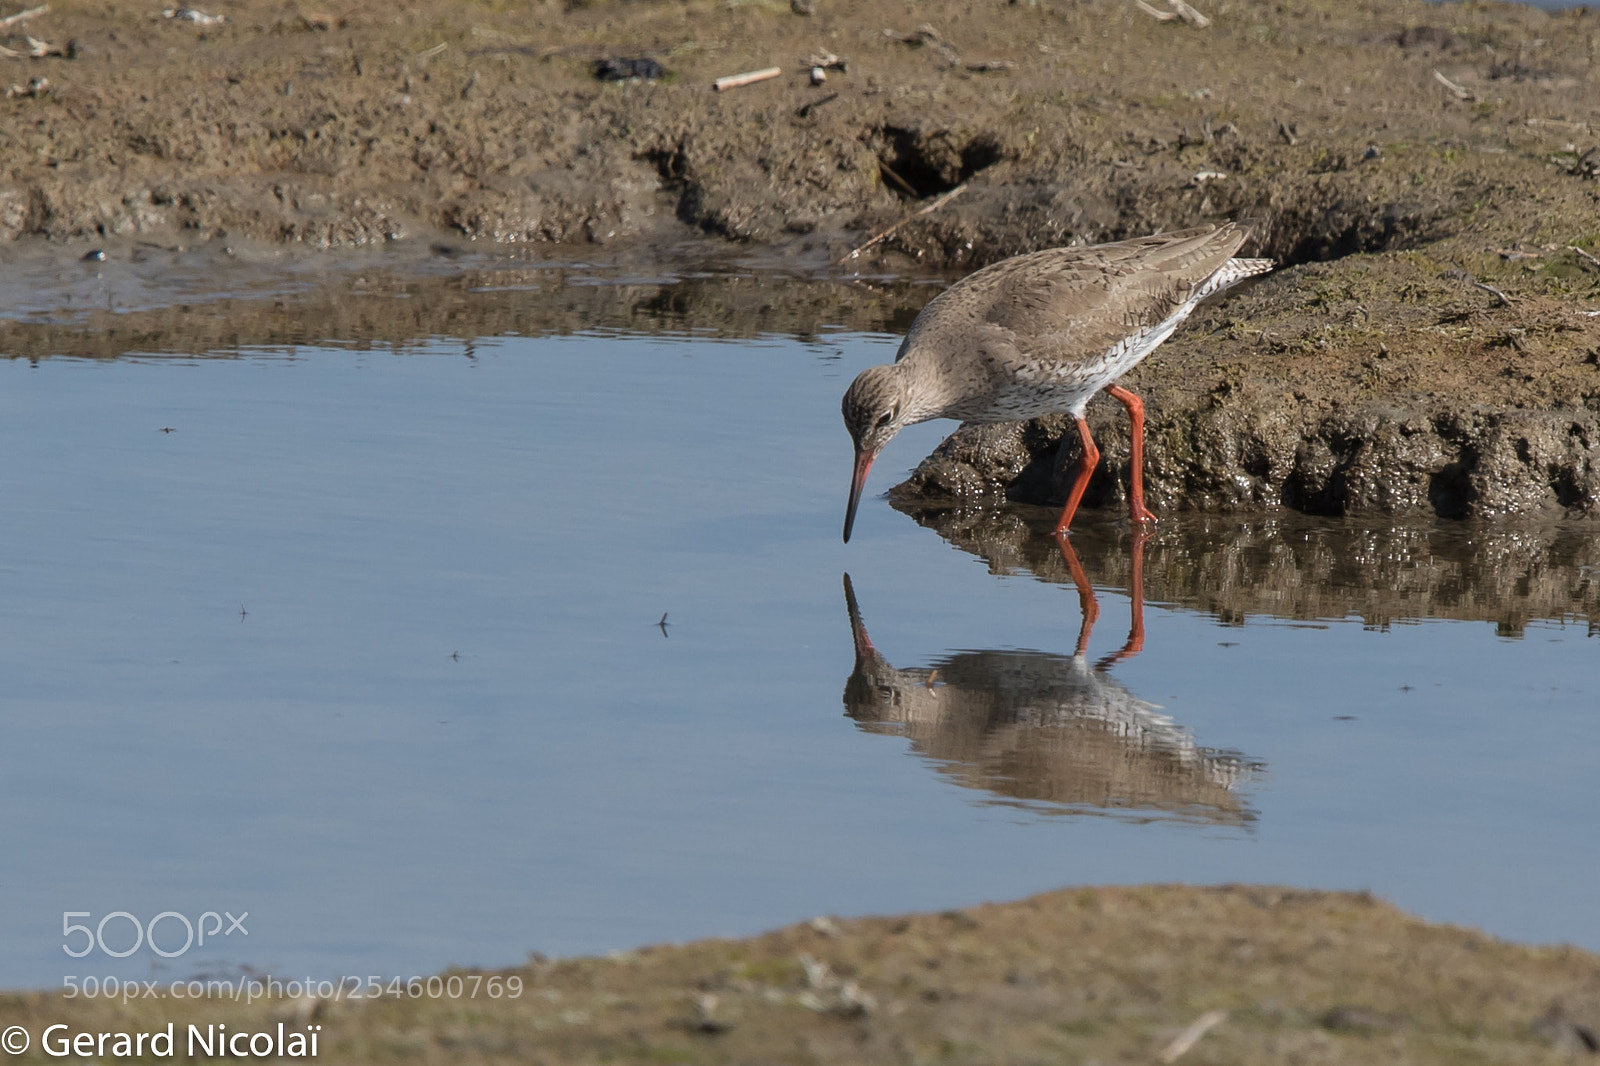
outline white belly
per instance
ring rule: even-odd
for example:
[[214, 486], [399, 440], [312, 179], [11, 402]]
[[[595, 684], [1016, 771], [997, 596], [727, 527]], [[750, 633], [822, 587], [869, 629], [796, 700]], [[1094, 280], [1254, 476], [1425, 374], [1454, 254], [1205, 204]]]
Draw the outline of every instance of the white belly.
[[1066, 413], [1081, 417], [1090, 398], [1128, 372], [1170, 336], [1198, 304], [1201, 297], [1197, 294], [1181, 305], [1167, 318], [1160, 323], [1140, 329], [1092, 359], [1065, 363], [1054, 360], [1026, 361], [991, 397], [991, 407], [981, 416], [968, 419], [973, 421], [998, 422], [1028, 419], [1049, 414]]

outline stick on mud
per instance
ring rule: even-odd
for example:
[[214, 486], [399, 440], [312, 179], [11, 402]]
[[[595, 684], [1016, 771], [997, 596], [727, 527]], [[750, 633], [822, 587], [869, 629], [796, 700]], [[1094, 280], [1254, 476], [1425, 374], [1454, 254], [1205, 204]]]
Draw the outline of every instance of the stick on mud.
[[1212, 1010], [1202, 1015], [1174, 1039], [1159, 1056], [1159, 1061], [1165, 1064], [1173, 1063], [1190, 1049], [1211, 1029], [1226, 1019], [1226, 1012], [1219, 1010]]
[[48, 4], [31, 8], [0, 19], [0, 28], [7, 27], [39, 15], [46, 14], [49, 10]]
[[911, 219], [931, 213], [948, 203], [965, 190], [966, 184], [961, 184], [950, 190], [931, 203], [912, 214], [906, 216], [892, 225], [874, 235], [865, 242], [853, 249], [844, 256], [834, 262], [835, 266], [856, 258], [864, 251], [890, 236]]
[[1460, 100], [1469, 101], [1476, 99], [1471, 91], [1447, 78], [1439, 70], [1435, 69], [1432, 74], [1436, 80]]
[[1202, 29], [1207, 28], [1211, 23], [1210, 19], [1183, 0], [1168, 0], [1169, 5], [1178, 16], [1195, 27]]
[[1471, 285], [1480, 290], [1491, 294], [1496, 297], [1500, 306], [1512, 307], [1512, 298], [1500, 289], [1469, 277]]
[[770, 67], [759, 70], [724, 77], [716, 79], [713, 86], [715, 90], [719, 92], [778, 77], [782, 72], [781, 67]]

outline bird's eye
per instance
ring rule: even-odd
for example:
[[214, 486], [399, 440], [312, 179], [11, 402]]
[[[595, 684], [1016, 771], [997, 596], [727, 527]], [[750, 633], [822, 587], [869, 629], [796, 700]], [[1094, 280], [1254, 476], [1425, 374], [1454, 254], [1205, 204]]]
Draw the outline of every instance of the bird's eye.
[[892, 412], [884, 412], [877, 420], [875, 424], [875, 428], [881, 428], [889, 424], [893, 416]]

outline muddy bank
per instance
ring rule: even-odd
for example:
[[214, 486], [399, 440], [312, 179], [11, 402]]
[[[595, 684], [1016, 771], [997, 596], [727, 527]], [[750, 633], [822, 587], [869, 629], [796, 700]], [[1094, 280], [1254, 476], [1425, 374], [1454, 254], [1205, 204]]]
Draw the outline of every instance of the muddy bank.
[[[704, 233], [826, 260], [948, 189], [967, 186], [958, 202], [903, 227], [883, 250], [931, 265], [969, 267], [1032, 247], [1133, 234], [1244, 214], [1260, 221], [1261, 252], [1296, 262], [1444, 242], [1467, 233], [1526, 239], [1585, 239], [1593, 169], [1583, 156], [1593, 102], [1594, 16], [1493, 5], [1216, 3], [1208, 27], [1158, 21], [1124, 3], [812, 4], [808, 15], [777, 3], [546, 3], [503, 9], [420, 0], [382, 5], [356, 0], [327, 13], [256, 0], [229, 0], [200, 23], [125, 4], [111, 8], [69, 1], [8, 30], [13, 47], [40, 57], [12, 60], [14, 88], [1, 115], [0, 236], [96, 241], [116, 237], [258, 240], [323, 247], [391, 244], [446, 233], [486, 242], [598, 245]], [[660, 79], [600, 82], [594, 62], [613, 55], [653, 57]], [[716, 76], [776, 64], [779, 78], [719, 94]], [[826, 83], [810, 84], [813, 61], [826, 63]]]
[[1600, 1017], [1600, 957], [1574, 949], [1517, 947], [1466, 929], [1426, 924], [1368, 896], [1270, 887], [1071, 889], [1014, 903], [892, 918], [824, 918], [745, 940], [710, 940], [585, 959], [532, 962], [514, 973], [524, 984], [519, 998], [386, 998], [368, 1002], [276, 1001], [247, 1006], [138, 999], [126, 1005], [40, 994], [0, 996], [0, 1022], [30, 1029], [35, 1045], [16, 1062], [44, 1062], [36, 1040], [47, 1024], [65, 1023], [75, 1032], [150, 1030], [220, 1022], [234, 1032], [320, 1024], [320, 1059], [341, 1062], [926, 1062], [1151, 1061], [1172, 1052], [1174, 1042], [1202, 1017], [1210, 1023], [1182, 1061], [1251, 1064], [1313, 1059], [1318, 1062], [1557, 1063], [1586, 1053]]

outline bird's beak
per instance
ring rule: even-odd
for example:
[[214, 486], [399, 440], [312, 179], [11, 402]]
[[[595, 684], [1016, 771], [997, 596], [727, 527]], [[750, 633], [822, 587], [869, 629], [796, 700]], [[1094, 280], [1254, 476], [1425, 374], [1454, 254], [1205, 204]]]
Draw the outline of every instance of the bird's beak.
[[847, 544], [850, 538], [857, 509], [867, 478], [871, 466], [875, 458], [876, 452], [858, 447], [855, 454], [854, 468], [842, 538]]

